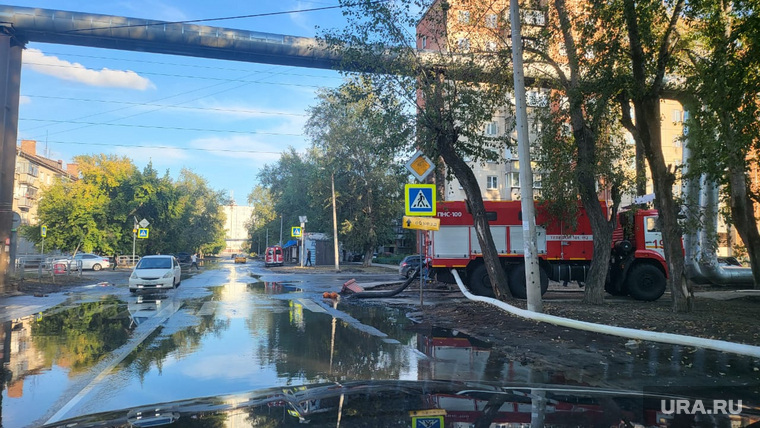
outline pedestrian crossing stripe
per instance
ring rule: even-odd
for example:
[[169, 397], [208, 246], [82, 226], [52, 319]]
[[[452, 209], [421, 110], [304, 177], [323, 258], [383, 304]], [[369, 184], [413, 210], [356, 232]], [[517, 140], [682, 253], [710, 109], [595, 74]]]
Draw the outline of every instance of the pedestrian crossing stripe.
[[436, 216], [436, 194], [435, 185], [431, 184], [407, 184], [405, 187], [405, 213], [409, 216]]

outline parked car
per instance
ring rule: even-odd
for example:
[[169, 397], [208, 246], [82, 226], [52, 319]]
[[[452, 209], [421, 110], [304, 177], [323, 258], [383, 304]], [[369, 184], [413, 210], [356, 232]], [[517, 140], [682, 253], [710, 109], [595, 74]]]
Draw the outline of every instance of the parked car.
[[72, 257], [54, 260], [53, 264], [64, 263], [68, 265], [70, 270], [77, 269], [77, 262], [81, 260], [82, 264], [82, 269], [86, 270], [90, 269], [96, 271], [106, 268], [110, 268], [111, 264], [110, 258], [106, 256], [101, 256], [90, 253], [79, 253]]
[[415, 270], [419, 268], [420, 262], [420, 254], [416, 255], [411, 255], [407, 256], [400, 262], [399, 267], [399, 274], [405, 278], [409, 278], [413, 274]]
[[181, 279], [181, 269], [178, 261], [173, 255], [151, 255], [142, 257], [134, 269], [129, 279], [129, 290], [132, 292], [143, 289], [152, 289], [175, 288], [180, 285]]
[[180, 252], [176, 254], [176, 259], [177, 259], [179, 263], [190, 263], [191, 261], [191, 254], [190, 254], [186, 252]]

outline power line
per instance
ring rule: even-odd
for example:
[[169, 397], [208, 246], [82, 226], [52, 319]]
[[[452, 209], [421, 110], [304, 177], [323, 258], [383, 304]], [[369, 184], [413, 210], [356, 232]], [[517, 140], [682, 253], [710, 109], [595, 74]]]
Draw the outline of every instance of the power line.
[[[318, 85], [309, 85], [290, 83], [253, 81], [240, 79], [234, 79], [218, 77], [202, 76], [163, 73], [131, 70], [137, 74], [177, 78], [182, 78], [217, 81], [228, 82], [234, 82], [255, 83], [271, 85], [290, 86], [312, 88], [322, 88]], [[66, 68], [71, 68], [81, 70], [100, 71], [96, 69], [76, 67], [72, 65], [49, 64], [32, 62], [25, 62], [25, 64], [45, 67]], [[283, 73], [272, 73], [266, 77], [270, 77], [274, 75], [283, 75]]]
[[153, 149], [168, 149], [193, 151], [216, 152], [235, 153], [258, 154], [282, 154], [282, 151], [247, 150], [236, 150], [230, 149], [208, 148], [184, 147], [159, 145], [145, 145], [137, 144], [133, 145], [127, 144], [101, 143], [93, 143], [73, 141], [47, 141], [46, 143], [52, 144], [73, 145], [95, 146], [112, 147], [142, 148]]
[[144, 103], [138, 102], [133, 102], [118, 100], [107, 100], [91, 99], [68, 97], [62, 97], [43, 95], [22, 94], [22, 96], [33, 98], [51, 99], [55, 100], [85, 102], [91, 103], [95, 102], [113, 104], [120, 104], [134, 106], [140, 106], [183, 109], [188, 110], [214, 111], [221, 112], [268, 115], [277, 116], [308, 117], [305, 114], [267, 111], [259, 110], [237, 109], [233, 109], [210, 107], [196, 107], [167, 104]]
[[[209, 89], [227, 84], [229, 82], [220, 82], [202, 88], [198, 88], [175, 94], [159, 98], [153, 101], [160, 101], [185, 95], [207, 89]], [[183, 104], [201, 99], [212, 95], [216, 95], [246, 86], [253, 82], [244, 83], [222, 90], [217, 91], [211, 94], [196, 97], [182, 102]], [[104, 114], [111, 113], [127, 109], [132, 107], [121, 107], [123, 108], [114, 109], [84, 116], [74, 120], [79, 120]], [[155, 109], [130, 115], [122, 118], [113, 119], [111, 122], [113, 122], [157, 111], [163, 109], [161, 108]], [[73, 131], [91, 126], [92, 125], [86, 125], [84, 126], [55, 132], [54, 134], [58, 134]], [[274, 69], [278, 67], [274, 66], [271, 68]], [[49, 134], [45, 134], [47, 139]]]
[[[150, 23], [133, 24], [114, 26], [98, 27], [94, 27], [83, 29], [78, 29], [61, 32], [63, 34], [85, 31], [108, 30], [124, 28], [156, 26], [197, 23], [202, 22], [231, 20], [240, 19], [264, 17], [300, 13], [320, 11], [343, 8], [345, 6], [337, 5], [335, 6], [329, 6], [314, 8], [275, 12], [271, 12], [255, 14], [232, 16], [228, 17], [208, 18], [191, 20], [175, 21], [165, 21]], [[382, 3], [389, 0], [379, 0], [370, 2], [368, 4]], [[353, 7], [361, 3], [347, 4], [345, 7]]]
[[172, 127], [168, 126], [129, 124], [125, 124], [102, 122], [92, 122], [65, 120], [26, 118], [19, 118], [19, 121], [44, 122], [59, 124], [76, 124], [92, 126], [109, 126], [126, 127], [150, 129], [173, 130], [184, 131], [207, 132], [229, 133], [248, 134], [266, 135], [289, 136], [303, 136], [303, 134], [277, 133], [271, 132], [247, 131], [211, 129], [197, 128]]

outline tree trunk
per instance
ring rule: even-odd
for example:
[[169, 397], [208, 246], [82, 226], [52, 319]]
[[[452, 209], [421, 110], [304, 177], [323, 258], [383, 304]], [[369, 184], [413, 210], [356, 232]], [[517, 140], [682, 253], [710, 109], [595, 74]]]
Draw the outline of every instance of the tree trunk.
[[[601, 208], [596, 191], [596, 178], [593, 172], [596, 166], [595, 145], [594, 138], [590, 130], [582, 124], [574, 134], [578, 151], [577, 173], [580, 190], [580, 196], [591, 226], [593, 237], [593, 255], [589, 272], [586, 281], [583, 302], [598, 305], [604, 302], [605, 283], [609, 267], [611, 252], [612, 231], [614, 226], [614, 219], [607, 221], [607, 215]], [[573, 127], [577, 128], [575, 122], [584, 119], [575, 117], [573, 121]], [[583, 113], [575, 111], [570, 114], [575, 116]]]
[[747, 179], [744, 170], [740, 165], [745, 166], [744, 161], [738, 164], [732, 163], [729, 167], [729, 183], [731, 216], [737, 231], [745, 245], [750, 259], [750, 264], [753, 276], [755, 289], [760, 289], [760, 234], [758, 230], [755, 214], [754, 203], [750, 196], [747, 187]]
[[665, 258], [668, 269], [667, 281], [671, 294], [673, 310], [677, 312], [691, 312], [694, 307], [693, 293], [685, 274], [682, 240], [682, 232], [677, 218], [679, 207], [673, 196], [673, 186], [675, 182], [675, 175], [665, 164], [661, 142], [660, 107], [660, 96], [646, 96], [639, 100], [633, 100], [636, 112], [636, 124], [652, 175], [655, 193], [654, 204], [659, 213], [661, 225]]
[[[438, 149], [445, 162], [452, 170], [461, 185], [467, 197], [469, 207], [474, 221], [474, 225], [480, 246], [482, 250], [484, 263], [496, 298], [503, 300], [511, 297], [505, 272], [498, 256], [487, 219], [482, 196], [477, 180], [469, 166], [461, 158], [454, 149], [454, 144], [458, 138], [455, 132], [438, 136], [437, 143]], [[451, 127], [453, 131], [453, 123]]]
[[564, 41], [568, 55], [568, 63], [571, 77], [565, 88], [570, 101], [570, 119], [577, 149], [577, 157], [576, 174], [579, 186], [580, 197], [590, 222], [593, 238], [593, 254], [589, 274], [586, 279], [583, 302], [591, 304], [602, 304], [604, 300], [605, 283], [608, 271], [611, 252], [612, 231], [614, 227], [614, 215], [612, 220], [608, 221], [606, 214], [601, 208], [596, 191], [596, 174], [597, 168], [596, 145], [596, 137], [587, 124], [584, 114], [582, 94], [579, 90], [580, 82], [580, 74], [577, 50], [564, 0], [554, 0], [560, 22]]

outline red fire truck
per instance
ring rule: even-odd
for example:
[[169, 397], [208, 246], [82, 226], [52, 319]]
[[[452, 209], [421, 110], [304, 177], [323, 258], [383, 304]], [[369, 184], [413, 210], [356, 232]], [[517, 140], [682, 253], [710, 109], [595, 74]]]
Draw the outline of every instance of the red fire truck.
[[[613, 233], [613, 246], [605, 290], [614, 295], [629, 295], [639, 300], [652, 301], [657, 299], [665, 292], [667, 269], [664, 258], [661, 233], [656, 209], [619, 213], [617, 227]], [[451, 283], [455, 282], [450, 270], [456, 269], [469, 289], [476, 294], [493, 296], [493, 292], [483, 260], [472, 217], [464, 201], [444, 201], [437, 204], [437, 216], [440, 220], [440, 229], [431, 233], [431, 265], [439, 281]], [[549, 279], [565, 283], [576, 281], [583, 286], [588, 274], [593, 252], [592, 232], [585, 210], [579, 206], [576, 224], [570, 225], [552, 219], [542, 205], [536, 204], [537, 245], [541, 271], [541, 293], [547, 291]], [[526, 298], [521, 202], [517, 201], [485, 201], [485, 207], [493, 239], [503, 267], [507, 275], [509, 289], [515, 297]], [[606, 212], [608, 206], [603, 202], [599, 202]]]

